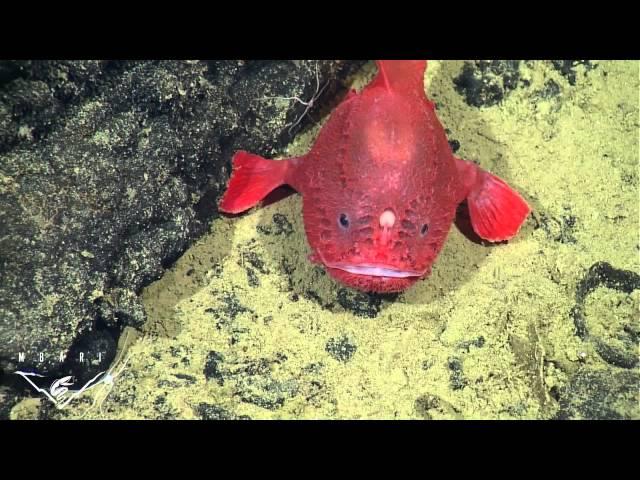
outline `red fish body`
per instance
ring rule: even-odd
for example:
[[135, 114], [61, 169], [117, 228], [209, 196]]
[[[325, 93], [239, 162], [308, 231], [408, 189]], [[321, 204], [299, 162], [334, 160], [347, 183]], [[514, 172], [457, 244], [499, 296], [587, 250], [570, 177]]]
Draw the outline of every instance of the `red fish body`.
[[454, 157], [442, 126], [435, 114], [434, 105], [426, 98], [423, 81], [427, 61], [377, 61], [379, 74], [359, 95], [353, 91], [332, 113], [310, 151], [303, 156], [275, 162], [240, 150], [233, 158], [233, 170], [229, 185], [220, 203], [220, 211], [237, 214], [256, 205], [275, 188], [287, 184], [302, 195], [305, 231], [313, 253], [310, 258], [324, 266], [330, 275], [346, 285], [364, 291], [387, 292], [401, 291], [430, 274], [431, 268], [446, 239], [458, 205], [467, 200], [472, 228], [481, 237], [492, 242], [513, 238], [531, 210], [526, 202], [502, 180], [471, 163]]

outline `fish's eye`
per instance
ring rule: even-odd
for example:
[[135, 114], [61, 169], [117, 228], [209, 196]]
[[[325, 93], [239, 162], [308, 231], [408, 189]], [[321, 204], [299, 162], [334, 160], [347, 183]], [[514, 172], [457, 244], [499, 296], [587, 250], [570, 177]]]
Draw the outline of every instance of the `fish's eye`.
[[349, 227], [349, 220], [346, 214], [342, 213], [341, 213], [339, 217], [339, 223], [341, 227], [345, 228], [345, 229]]
[[423, 224], [421, 228], [420, 233], [422, 236], [426, 235], [426, 234], [428, 231], [428, 226], [427, 224]]

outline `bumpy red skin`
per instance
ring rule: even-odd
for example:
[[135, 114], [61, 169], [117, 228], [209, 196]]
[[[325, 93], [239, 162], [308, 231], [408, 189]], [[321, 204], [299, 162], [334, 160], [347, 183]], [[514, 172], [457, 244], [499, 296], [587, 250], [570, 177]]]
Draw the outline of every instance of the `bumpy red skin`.
[[[386, 292], [401, 291], [430, 274], [431, 266], [442, 248], [454, 219], [456, 208], [469, 192], [469, 187], [461, 178], [444, 130], [422, 88], [392, 90], [380, 77], [359, 94], [353, 93], [334, 111], [308, 154], [293, 161], [286, 182], [302, 194], [304, 223], [309, 243], [314, 252], [313, 259], [324, 265], [331, 276], [349, 286], [363, 291]], [[351, 264], [385, 264], [399, 269], [419, 272], [414, 277], [394, 278], [355, 274], [328, 266], [336, 263]], [[380, 226], [380, 214], [389, 209], [395, 213], [396, 221], [390, 230]], [[349, 227], [344, 229], [339, 220], [342, 213], [348, 215]], [[425, 223], [428, 229], [424, 236], [420, 232]]]

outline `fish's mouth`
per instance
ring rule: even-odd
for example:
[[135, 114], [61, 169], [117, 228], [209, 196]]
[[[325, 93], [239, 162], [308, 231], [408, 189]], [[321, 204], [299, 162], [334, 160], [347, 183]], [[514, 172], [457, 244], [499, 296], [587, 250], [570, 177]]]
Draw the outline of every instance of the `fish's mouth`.
[[426, 272], [421, 272], [417, 271], [400, 269], [390, 265], [382, 264], [327, 264], [326, 267], [342, 270], [353, 274], [377, 277], [402, 278], [415, 277], [420, 277]]

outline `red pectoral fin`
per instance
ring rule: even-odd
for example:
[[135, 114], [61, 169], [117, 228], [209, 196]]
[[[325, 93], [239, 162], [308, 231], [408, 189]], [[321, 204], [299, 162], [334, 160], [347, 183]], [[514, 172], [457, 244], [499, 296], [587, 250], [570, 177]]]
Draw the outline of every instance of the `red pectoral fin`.
[[377, 60], [376, 62], [379, 71], [378, 75], [370, 85], [372, 87], [383, 86], [391, 91], [400, 92], [415, 92], [424, 95], [424, 76], [427, 64], [427, 60]]
[[483, 239], [494, 242], [508, 240], [516, 235], [531, 210], [526, 201], [514, 190], [501, 179], [481, 169], [472, 163], [456, 159], [458, 163], [458, 169], [461, 173], [463, 183], [467, 181], [468, 187], [467, 202], [472, 226], [475, 232]]
[[285, 184], [290, 176], [290, 170], [293, 166], [292, 162], [297, 159], [283, 160], [268, 160], [256, 155], [239, 150], [232, 159], [233, 169], [226, 191], [219, 204], [219, 208], [222, 212], [231, 213], [239, 213], [255, 206], [276, 188]]

